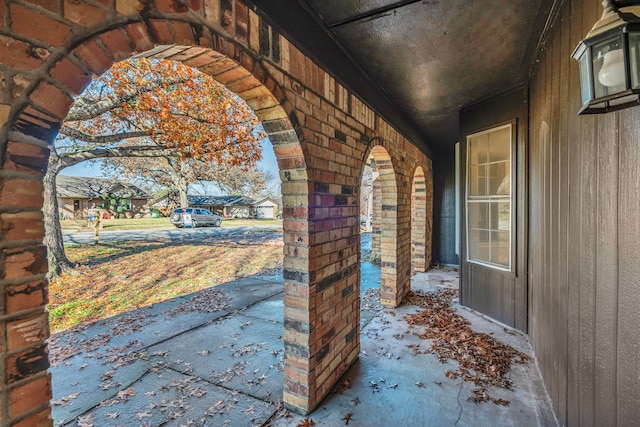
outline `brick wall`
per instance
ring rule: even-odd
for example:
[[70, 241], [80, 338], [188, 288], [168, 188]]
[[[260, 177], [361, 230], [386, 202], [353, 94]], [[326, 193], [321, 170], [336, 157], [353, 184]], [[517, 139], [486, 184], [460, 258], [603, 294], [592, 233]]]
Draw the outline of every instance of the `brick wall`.
[[[45, 340], [49, 334], [44, 306], [46, 299], [46, 255], [42, 243], [42, 179], [48, 156], [48, 147], [74, 96], [82, 91], [93, 75], [107, 70], [113, 62], [140, 52], [182, 61], [207, 73], [243, 98], [259, 117], [273, 144], [282, 179], [285, 256], [285, 404], [300, 412], [308, 412], [316, 406], [359, 353], [359, 181], [366, 156], [387, 154], [385, 176], [382, 180], [382, 216], [391, 227], [383, 229], [383, 300], [395, 306], [409, 289], [411, 254], [411, 186], [415, 167], [422, 167], [431, 186], [431, 164], [429, 159], [385, 121], [308, 58], [243, 3], [229, 0], [193, 1], [124, 1], [78, 2], [19, 1], [1, 5], [0, 72], [3, 76], [0, 97], [0, 162], [0, 333], [0, 425], [46, 425], [50, 392]], [[425, 247], [430, 247], [430, 235], [426, 236]], [[26, 323], [35, 327], [21, 328]]]

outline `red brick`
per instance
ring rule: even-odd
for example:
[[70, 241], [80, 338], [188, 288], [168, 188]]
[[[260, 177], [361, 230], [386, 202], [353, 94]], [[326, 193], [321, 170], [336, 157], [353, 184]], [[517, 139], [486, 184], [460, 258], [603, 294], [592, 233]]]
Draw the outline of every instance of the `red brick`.
[[16, 120], [14, 123], [14, 127], [18, 129], [25, 127], [35, 126], [43, 129], [44, 130], [53, 132], [52, 128], [55, 126], [57, 129], [57, 125], [61, 120], [50, 115], [37, 110], [30, 106], [27, 106]]
[[65, 117], [69, 109], [73, 102], [73, 99], [71, 98], [58, 88], [46, 82], [41, 82], [30, 96], [30, 98], [34, 104], [41, 107], [55, 116], [61, 119]]
[[38, 146], [21, 142], [16, 142], [10, 141], [7, 148], [7, 153], [3, 169], [31, 173], [35, 175], [43, 175], [47, 167], [48, 149]]
[[248, 28], [249, 24], [248, 7], [243, 3], [239, 1], [235, 1], [235, 6], [236, 23], [235, 27], [236, 31], [235, 36], [236, 40], [240, 43], [246, 46], [248, 45]]
[[90, 27], [97, 25], [106, 20], [107, 16], [103, 10], [90, 5], [84, 2], [80, 2], [76, 0], [64, 0], [64, 17], [65, 19], [81, 26]]
[[158, 44], [173, 44], [174, 40], [169, 28], [168, 24], [165, 20], [150, 19], [150, 29], [154, 36]]
[[51, 398], [51, 386], [50, 377], [46, 375], [26, 384], [11, 390], [9, 394], [9, 412], [11, 417], [15, 417], [36, 407], [46, 404]]
[[18, 285], [5, 287], [5, 295], [6, 313], [9, 314], [24, 310], [40, 307], [45, 305], [47, 302], [45, 297], [46, 293], [46, 283], [43, 281], [34, 281]]
[[0, 194], [0, 206], [7, 207], [38, 208], [42, 208], [43, 192], [42, 183], [36, 181], [19, 178], [7, 179], [5, 177]]
[[24, 74], [19, 73], [13, 76], [13, 86], [12, 95], [13, 99], [20, 97], [24, 92], [32, 83], [32, 78], [27, 76]]
[[27, 347], [43, 341], [48, 337], [48, 328], [47, 315], [43, 313], [42, 315], [34, 316], [9, 322], [6, 324], [7, 332], [7, 347], [8, 351], [12, 351]]
[[194, 34], [192, 29], [190, 25], [184, 22], [172, 21], [172, 27], [175, 38], [175, 43], [183, 45], [194, 45]]
[[62, 59], [61, 61], [57, 62], [51, 71], [51, 75], [71, 91], [79, 95], [91, 81], [91, 77], [83, 72], [82, 70], [67, 59]]
[[12, 424], [12, 427], [51, 427], [51, 412], [48, 407], [40, 412], [30, 416], [23, 420], [17, 423]]
[[132, 49], [125, 37], [120, 29], [117, 29], [100, 35], [100, 39], [116, 61], [121, 61], [130, 57], [132, 52]]
[[133, 43], [137, 52], [143, 52], [151, 49], [155, 46], [149, 35], [147, 29], [146, 25], [140, 23], [136, 23], [125, 26], [125, 30], [127, 34]]
[[4, 265], [0, 265], [0, 272], [4, 269], [4, 277], [0, 274], [0, 278], [7, 280], [18, 279], [23, 277], [43, 274], [47, 272], [47, 258], [46, 249], [43, 245], [38, 247], [26, 248], [8, 249], [4, 250]]
[[155, 0], [155, 5], [158, 10], [162, 12], [169, 13], [184, 13], [188, 11], [188, 7], [180, 1], [176, 0]]
[[[37, 2], [38, 6], [42, 7], [52, 12], [57, 13], [58, 9], [58, 0], [38, 0]], [[33, 0], [32, 3], [34, 3]]]
[[89, 40], [74, 50], [74, 54], [80, 58], [96, 75], [100, 75], [111, 67], [113, 62], [97, 44], [93, 41]]
[[194, 11], [196, 11], [197, 12], [202, 10], [202, 0], [187, 0], [187, 6]]
[[0, 56], [2, 59], [3, 65], [16, 69], [25, 70], [29, 71], [42, 65], [43, 61], [38, 56], [29, 43], [22, 42], [2, 35], [0, 35]]
[[36, 239], [42, 239], [44, 236], [44, 227], [41, 212], [25, 212], [23, 213], [8, 213], [0, 214], [0, 235], [4, 241], [9, 241]]
[[57, 47], [63, 45], [67, 40], [72, 31], [68, 26], [36, 12], [16, 4], [12, 2], [10, 10], [12, 23], [12, 29], [15, 33], [47, 43]]

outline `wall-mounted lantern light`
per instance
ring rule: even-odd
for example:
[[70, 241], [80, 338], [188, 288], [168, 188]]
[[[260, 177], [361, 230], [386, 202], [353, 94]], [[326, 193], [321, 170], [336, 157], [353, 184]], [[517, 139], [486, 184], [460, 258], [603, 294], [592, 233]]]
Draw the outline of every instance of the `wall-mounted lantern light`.
[[579, 61], [581, 85], [582, 107], [577, 114], [598, 114], [638, 105], [640, 96], [640, 1], [603, 0], [604, 14], [574, 51], [572, 57]]

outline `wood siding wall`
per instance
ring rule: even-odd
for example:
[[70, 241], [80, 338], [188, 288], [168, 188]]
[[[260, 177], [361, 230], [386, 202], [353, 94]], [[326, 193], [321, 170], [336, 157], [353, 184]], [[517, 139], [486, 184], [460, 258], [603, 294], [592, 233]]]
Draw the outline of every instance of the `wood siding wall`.
[[529, 333], [548, 390], [561, 423], [570, 426], [640, 426], [640, 107], [596, 116], [576, 116], [580, 106], [578, 63], [570, 58], [573, 49], [603, 13], [599, 0], [565, 0], [562, 4], [547, 38], [530, 82], [529, 223]]

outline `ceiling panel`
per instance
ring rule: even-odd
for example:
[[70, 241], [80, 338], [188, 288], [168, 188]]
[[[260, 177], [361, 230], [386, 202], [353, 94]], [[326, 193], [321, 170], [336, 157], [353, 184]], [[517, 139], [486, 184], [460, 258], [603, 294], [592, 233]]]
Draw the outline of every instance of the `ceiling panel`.
[[411, 136], [418, 134], [423, 141], [418, 142], [426, 151], [451, 149], [459, 137], [458, 117], [460, 108], [513, 88], [526, 82], [532, 56], [554, 0], [394, 0], [301, 0], [278, 2], [266, 0], [251, 0], [265, 10], [284, 31], [294, 36], [298, 45], [307, 53], [332, 71], [337, 78], [357, 93], [378, 112], [400, 112], [391, 120]]

